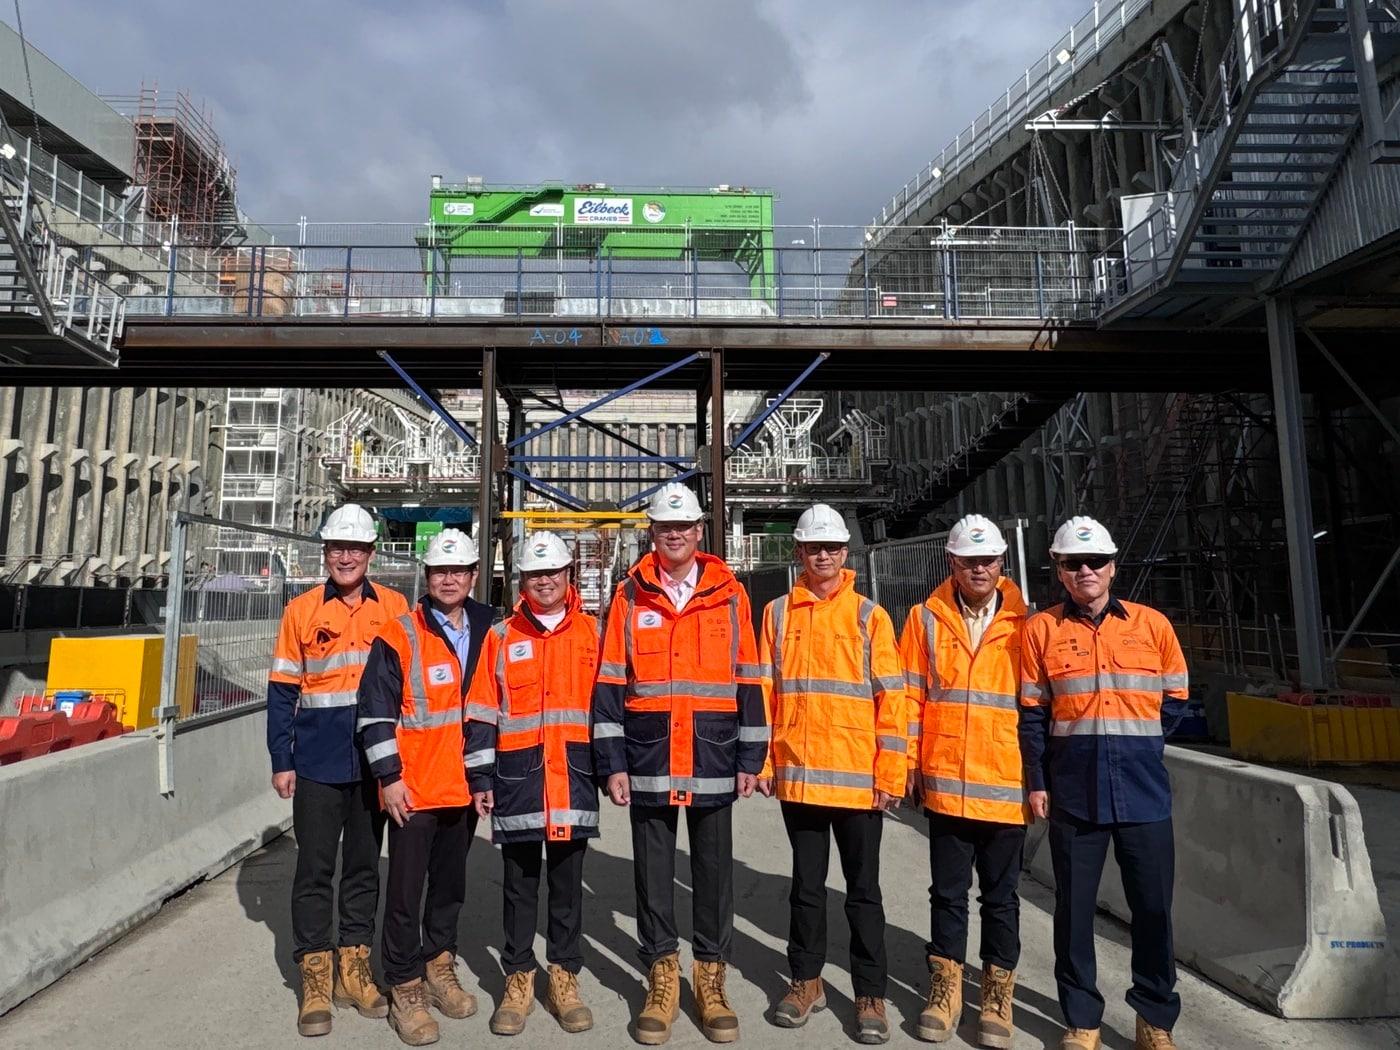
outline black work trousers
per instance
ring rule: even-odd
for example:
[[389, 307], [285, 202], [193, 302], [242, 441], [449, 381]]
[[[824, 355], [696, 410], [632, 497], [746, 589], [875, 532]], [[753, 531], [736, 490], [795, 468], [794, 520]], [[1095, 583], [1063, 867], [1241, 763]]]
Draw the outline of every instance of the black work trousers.
[[826, 881], [829, 868], [830, 844], [834, 837], [846, 886], [845, 912], [850, 932], [851, 969], [854, 995], [884, 998], [887, 984], [887, 963], [884, 936], [885, 917], [879, 880], [879, 866], [884, 814], [876, 810], [857, 810], [784, 801], [779, 804], [793, 852], [793, 872], [789, 895], [790, 921], [787, 955], [793, 979], [811, 980], [820, 977], [826, 961], [827, 935]]
[[538, 965], [533, 945], [537, 924], [541, 864], [547, 869], [548, 896], [546, 937], [548, 962], [576, 974], [582, 969], [583, 868], [587, 839], [569, 841], [549, 842], [533, 841], [502, 844], [503, 869], [503, 908], [504, 944], [501, 959], [505, 974], [533, 971]]
[[732, 940], [734, 911], [732, 829], [732, 804], [711, 807], [629, 806], [632, 832], [640, 959], [647, 969], [657, 960], [679, 950], [674, 904], [675, 854], [680, 810], [684, 810], [688, 835], [692, 889], [693, 957], [699, 961], [728, 961]]
[[456, 952], [458, 923], [466, 892], [466, 861], [478, 819], [474, 809], [470, 806], [412, 811], [402, 827], [389, 822], [389, 857], [383, 935], [383, 963], [386, 982], [395, 986], [424, 976], [426, 961], [445, 951]]
[[1053, 815], [1048, 830], [1056, 887], [1054, 927], [1055, 972], [1059, 1001], [1067, 1026], [1097, 1029], [1102, 1019], [1105, 1001], [1097, 988], [1094, 925], [1098, 892], [1110, 842], [1121, 870], [1124, 893], [1130, 912], [1131, 967], [1132, 983], [1125, 1000], [1152, 1026], [1172, 1030], [1180, 1013], [1180, 997], [1176, 994], [1171, 915], [1174, 868], [1174, 839], [1171, 819], [1146, 823], [1095, 824]]
[[[379, 861], [386, 817], [379, 808], [376, 785], [372, 779], [342, 784], [326, 784], [298, 776], [292, 801], [293, 829], [298, 849], [291, 899], [293, 958], [297, 964], [310, 952], [332, 951], [338, 946], [372, 945], [379, 892]], [[337, 856], [340, 862], [338, 930], [334, 922]]]
[[1018, 887], [1022, 871], [1022, 859], [1027, 827], [975, 820], [928, 811], [930, 866], [930, 938], [925, 952], [961, 963], [966, 962], [968, 931], [968, 897], [975, 868], [979, 890], [978, 900], [981, 929], [980, 961], [1011, 970], [1016, 968], [1020, 955]]

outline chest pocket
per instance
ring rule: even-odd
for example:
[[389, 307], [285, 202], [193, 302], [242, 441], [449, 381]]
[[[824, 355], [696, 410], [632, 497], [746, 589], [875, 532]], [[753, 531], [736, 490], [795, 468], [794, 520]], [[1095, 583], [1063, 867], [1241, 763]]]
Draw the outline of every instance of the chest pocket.
[[1145, 645], [1125, 644], [1121, 641], [1114, 648], [1111, 660], [1114, 670], [1125, 674], [1157, 678], [1161, 673], [1161, 658], [1159, 652]]
[[[509, 703], [509, 709], [512, 715], [517, 715], [537, 712], [541, 705], [541, 663], [536, 652], [512, 660], [512, 650], [523, 643], [516, 641], [507, 648], [505, 674]], [[531, 645], [538, 646], [538, 641], [532, 641]]]
[[632, 670], [635, 680], [651, 682], [666, 681], [669, 677], [669, 665], [668, 654], [672, 630], [663, 614], [654, 609], [638, 608], [632, 611]]
[[732, 674], [733, 650], [732, 623], [728, 606], [717, 609], [705, 610], [699, 614], [698, 621], [696, 657], [699, 666]]

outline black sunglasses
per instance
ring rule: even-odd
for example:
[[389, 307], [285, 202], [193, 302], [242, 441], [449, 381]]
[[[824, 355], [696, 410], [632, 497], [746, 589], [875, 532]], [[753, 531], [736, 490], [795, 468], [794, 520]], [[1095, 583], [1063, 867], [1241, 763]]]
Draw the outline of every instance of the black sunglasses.
[[1059, 569], [1071, 572], [1077, 572], [1082, 567], [1086, 566], [1095, 571], [1101, 570], [1114, 560], [1111, 556], [1101, 555], [1095, 555], [1077, 558], [1061, 558], [1057, 564]]

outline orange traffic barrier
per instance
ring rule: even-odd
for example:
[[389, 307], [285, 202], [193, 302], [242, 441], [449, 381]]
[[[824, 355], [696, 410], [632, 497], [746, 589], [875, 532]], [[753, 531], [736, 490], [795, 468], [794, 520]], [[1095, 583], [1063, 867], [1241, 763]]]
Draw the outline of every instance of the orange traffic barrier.
[[68, 746], [75, 746], [119, 736], [132, 731], [131, 727], [123, 725], [119, 719], [116, 705], [106, 700], [97, 699], [75, 704], [69, 715], [71, 740]]
[[77, 702], [67, 711], [55, 708], [53, 701], [41, 696], [20, 697], [17, 715], [0, 718], [0, 766], [68, 749], [75, 746], [119, 736], [132, 730], [119, 722], [116, 705], [101, 699]]

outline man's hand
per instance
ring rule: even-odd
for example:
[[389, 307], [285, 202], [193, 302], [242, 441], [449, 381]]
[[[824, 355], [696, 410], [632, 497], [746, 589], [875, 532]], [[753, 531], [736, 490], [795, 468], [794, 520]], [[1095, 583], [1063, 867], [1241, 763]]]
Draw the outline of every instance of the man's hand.
[[759, 777], [756, 782], [756, 790], [765, 797], [772, 797], [775, 789], [775, 781], [773, 777]]
[[494, 807], [494, 791], [486, 791], [478, 793], [474, 796], [474, 803], [476, 811], [479, 817], [483, 819], [488, 819], [493, 811]]
[[1048, 820], [1050, 805], [1048, 792], [1043, 790], [1033, 791], [1028, 792], [1028, 799], [1032, 813], [1037, 819]]
[[381, 788], [385, 809], [398, 826], [403, 827], [413, 811], [406, 784], [400, 780]]
[[755, 774], [739, 772], [736, 779], [737, 790], [740, 797], [747, 798], [753, 795], [758, 779]]
[[274, 772], [271, 778], [271, 786], [281, 799], [289, 799], [294, 796], [296, 784], [296, 773], [292, 771]]
[[903, 803], [906, 807], [917, 810], [922, 808], [922, 797], [920, 773], [916, 770], [910, 773], [907, 779]]
[[892, 810], [897, 805], [900, 800], [900, 796], [894, 795], [878, 789], [874, 791], [874, 803], [873, 808], [878, 811], [885, 812]]
[[630, 806], [630, 778], [626, 772], [612, 774], [608, 777], [606, 785], [607, 792], [614, 805], [621, 806]]

